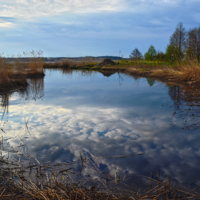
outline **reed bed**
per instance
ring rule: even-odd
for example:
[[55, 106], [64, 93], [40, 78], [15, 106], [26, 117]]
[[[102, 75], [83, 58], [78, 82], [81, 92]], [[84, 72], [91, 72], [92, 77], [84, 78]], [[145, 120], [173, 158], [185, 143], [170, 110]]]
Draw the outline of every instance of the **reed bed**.
[[17, 58], [14, 59], [14, 62], [10, 62], [8, 58], [4, 57], [2, 53], [0, 56], [0, 92], [4, 92], [12, 90], [18, 88], [23, 88], [28, 86], [27, 78], [34, 77], [43, 77], [44, 75], [43, 65], [43, 60], [42, 56], [43, 52], [41, 51], [33, 51], [29, 52], [27, 51], [23, 53], [23, 56], [19, 54], [18, 54]]
[[75, 69], [89, 69], [93, 67], [98, 65], [101, 61], [102, 63], [102, 59], [94, 59], [91, 57], [85, 57], [87, 58], [77, 59], [66, 59], [68, 58], [61, 60], [63, 61], [58, 62], [46, 63], [44, 64], [44, 68], [63, 68], [70, 69], [68, 68]]
[[44, 64], [43, 53], [42, 51], [33, 51], [35, 50], [28, 52], [30, 51], [23, 52], [23, 57], [27, 58], [25, 64], [24, 62], [25, 67], [24, 67], [26, 71], [26, 74], [27, 78], [38, 77], [42, 77], [44, 76], [44, 72], [43, 68]]
[[25, 75], [22, 73], [16, 73], [18, 72], [18, 68], [14, 68], [7, 60], [4, 56], [3, 58], [0, 54], [0, 91], [2, 92], [6, 92], [6, 91], [17, 87], [19, 88], [28, 86], [27, 85], [27, 83]]

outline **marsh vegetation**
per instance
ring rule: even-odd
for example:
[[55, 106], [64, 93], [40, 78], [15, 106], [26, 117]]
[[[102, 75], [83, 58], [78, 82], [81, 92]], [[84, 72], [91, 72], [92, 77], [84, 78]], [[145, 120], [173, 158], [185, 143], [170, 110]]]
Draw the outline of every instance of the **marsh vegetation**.
[[[87, 57], [80, 60], [66, 58], [59, 62], [44, 62], [43, 51], [24, 52], [13, 59], [0, 56], [0, 91], [1, 107], [0, 172], [0, 198], [7, 199], [97, 199], [194, 199], [200, 198], [199, 189], [179, 185], [180, 181], [192, 183], [195, 187], [199, 188], [199, 148], [197, 144], [199, 125], [200, 90], [199, 37], [200, 28], [196, 28], [186, 32], [181, 22], [171, 37], [165, 53], [156, 51], [151, 45], [144, 57], [137, 48], [133, 50], [129, 59], [122, 59], [115, 61]], [[145, 82], [152, 94], [145, 91], [143, 95], [136, 89], [132, 91], [133, 85], [138, 85], [141, 77], [146, 77]], [[53, 73], [53, 79], [47, 78], [46, 92], [47, 98], [44, 103], [30, 103], [45, 99], [44, 82], [44, 70], [48, 73]], [[158, 103], [164, 107], [163, 95], [170, 104], [169, 108], [161, 110], [157, 107]], [[167, 83], [166, 85], [154, 90], [157, 80]], [[132, 84], [127, 84], [123, 88], [123, 80], [135, 80]], [[18, 98], [30, 104], [24, 106], [18, 102]], [[22, 114], [24, 115], [23, 128], [19, 118]], [[177, 137], [175, 144], [168, 142]], [[13, 121], [9, 124], [9, 112]], [[105, 80], [109, 81], [111, 77], [112, 82], [108, 85]], [[163, 96], [156, 95], [158, 89]], [[146, 110], [145, 117], [140, 114]], [[188, 175], [184, 174], [187, 166]], [[182, 172], [173, 174], [178, 169]], [[116, 81], [120, 89], [116, 89]], [[63, 157], [70, 158], [67, 162]], [[157, 172], [150, 174], [152, 169]], [[166, 173], [160, 174], [160, 169]], [[92, 82], [87, 83], [90, 77]], [[98, 81], [93, 84], [94, 79]], [[181, 42], [179, 40], [181, 32]], [[80, 81], [82, 77], [85, 81]], [[166, 114], [167, 119], [163, 119]], [[179, 168], [183, 164], [183, 169]]]
[[34, 77], [42, 77], [44, 76], [43, 65], [43, 60], [42, 56], [43, 52], [41, 51], [30, 51], [32, 52], [25, 51], [27, 52], [23, 52], [23, 56], [19, 54], [18, 55], [13, 61], [13, 59], [11, 60], [3, 55], [4, 54], [0, 55], [0, 91], [3, 92], [7, 92], [10, 90], [21, 89], [28, 86], [27, 78]]

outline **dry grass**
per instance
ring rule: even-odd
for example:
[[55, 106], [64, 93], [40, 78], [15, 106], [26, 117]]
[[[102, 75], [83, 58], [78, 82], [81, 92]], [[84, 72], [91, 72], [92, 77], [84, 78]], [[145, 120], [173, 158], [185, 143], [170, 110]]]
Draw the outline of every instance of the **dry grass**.
[[[26, 160], [21, 159], [18, 161], [13, 159], [9, 153], [11, 149], [4, 144], [10, 139], [4, 138], [0, 139], [0, 147], [4, 154], [0, 156], [0, 199], [21, 199], [62, 200], [66, 199], [71, 200], [116, 200], [163, 199], [185, 199], [200, 198], [200, 195], [193, 190], [177, 187], [170, 182], [169, 179], [162, 180], [156, 179], [145, 177], [149, 182], [149, 188], [141, 191], [137, 190], [123, 189], [119, 187], [122, 180], [118, 179], [117, 170], [113, 176], [109, 175], [109, 179], [106, 175], [106, 181], [95, 179], [95, 180], [85, 177], [77, 176], [80, 174], [75, 169], [78, 164], [82, 170], [85, 166], [90, 167], [90, 170], [94, 170], [102, 175], [100, 171], [98, 157], [96, 157], [92, 154], [88, 152], [84, 152], [78, 157], [76, 161], [63, 163], [57, 163], [51, 164], [47, 162], [40, 162], [37, 158], [30, 156], [28, 152], [23, 151], [24, 145], [20, 139], [20, 146], [11, 150], [15, 154], [24, 156]], [[129, 155], [109, 156], [109, 158], [123, 158], [129, 156], [137, 156], [142, 154], [135, 155]], [[85, 182], [89, 182], [90, 187], [85, 186]], [[78, 179], [75, 177], [81, 177]]]
[[68, 68], [74, 69], [72, 68], [77, 69], [88, 68], [88, 67], [90, 68], [95, 66], [99, 64], [102, 60], [103, 59], [94, 59], [91, 57], [85, 57], [87, 58], [77, 59], [65, 59], [59, 62], [47, 63], [44, 64], [44, 67], [47, 68], [66, 68], [70, 69]]
[[[0, 199], [21, 199], [62, 200], [66, 199], [71, 200], [115, 200], [164, 199], [200, 199], [200, 194], [188, 188], [178, 187], [172, 183], [169, 179], [160, 180], [159, 176], [156, 178], [142, 177], [149, 181], [149, 189], [140, 190], [127, 187], [125, 190], [126, 182], [118, 177], [116, 169], [115, 174], [105, 174], [101, 173], [100, 164], [100, 159], [105, 158], [121, 158], [138, 156], [143, 154], [129, 155], [124, 155], [101, 157], [97, 157], [89, 152], [83, 151], [77, 159], [71, 162], [59, 163], [51, 163], [42, 161], [35, 157], [30, 155], [30, 153], [25, 150], [24, 138], [29, 137], [25, 134], [19, 138], [19, 145], [15, 148], [9, 146], [9, 140], [12, 138], [5, 138], [1, 137], [0, 142], [0, 151], [2, 152], [0, 155]], [[102, 178], [93, 180], [88, 176], [84, 177], [80, 173], [87, 166], [92, 175], [94, 171]], [[14, 155], [13, 158], [12, 154], [17, 155], [21, 158], [17, 161]], [[28, 129], [28, 119], [26, 125], [26, 129]], [[79, 168], [80, 172], [75, 169]]]
[[31, 57], [23, 58], [19, 53], [16, 59], [15, 57], [14, 63], [10, 63], [8, 59], [9, 58], [5, 58], [1, 53], [0, 56], [0, 90], [1, 92], [5, 92], [16, 88], [26, 87], [28, 84], [26, 78], [35, 77], [39, 77], [44, 76], [43, 65], [42, 51], [40, 51], [36, 52], [32, 51], [30, 52], [25, 52], [24, 51], [23, 56], [29, 56]]
[[23, 52], [23, 56], [26, 57], [27, 57], [26, 70], [27, 77], [33, 77], [44, 76], [44, 72], [43, 68], [44, 64], [43, 53], [42, 51], [36, 51], [32, 50], [34, 51], [28, 52], [29, 51]]
[[6, 59], [7, 58], [5, 58], [1, 56], [0, 57], [0, 77], [1, 85], [4, 81], [5, 82], [9, 84], [9, 80], [13, 78], [14, 74], [13, 69], [9, 64]]
[[[100, 188], [94, 186], [99, 184], [97, 179], [95, 184], [90, 187], [86, 187], [79, 185], [80, 180], [76, 182], [70, 179], [70, 173], [76, 173], [70, 169], [68, 164], [64, 165], [66, 166], [65, 170], [61, 170], [61, 165], [45, 166], [39, 163], [38, 160], [38, 164], [30, 165], [29, 168], [30, 170], [37, 169], [35, 172], [36, 177], [36, 181], [29, 179], [25, 178], [24, 174], [28, 168], [23, 167], [19, 168], [18, 172], [13, 173], [12, 171], [4, 170], [4, 173], [1, 172], [0, 197], [3, 199], [29, 199], [58, 200], [62, 200], [66, 199], [71, 200], [91, 200], [95, 199], [100, 200], [129, 200], [136, 199], [134, 200], [145, 199], [166, 199], [164, 200], [173, 199], [200, 199], [200, 194], [194, 190], [187, 188], [176, 186], [167, 178], [164, 180], [155, 179], [147, 177], [145, 177], [149, 182], [149, 188], [144, 190], [137, 190], [133, 191], [127, 190], [118, 190], [117, 188], [119, 183], [115, 181], [115, 186], [112, 188], [105, 184], [103, 192]], [[45, 180], [44, 175], [44, 169], [47, 168], [52, 173]], [[82, 158], [82, 164], [87, 164], [87, 159]], [[9, 164], [7, 160], [2, 160], [1, 158], [1, 162]], [[64, 178], [60, 179], [59, 180], [59, 175]]]
[[156, 79], [178, 83], [193, 85], [197, 86], [197, 85], [200, 81], [200, 64], [195, 62], [190, 62], [184, 63], [178, 64], [172, 67], [170, 66], [166, 66], [158, 67], [160, 66], [155, 67], [149, 66], [140, 65], [128, 68], [126, 71], [131, 74], [140, 76], [149, 77]]
[[25, 75], [22, 73], [18, 73], [18, 72], [14, 66], [9, 63], [5, 57], [0, 56], [0, 91], [2, 92], [6, 92], [8, 90], [18, 87], [23, 87], [27, 86], [27, 83]]

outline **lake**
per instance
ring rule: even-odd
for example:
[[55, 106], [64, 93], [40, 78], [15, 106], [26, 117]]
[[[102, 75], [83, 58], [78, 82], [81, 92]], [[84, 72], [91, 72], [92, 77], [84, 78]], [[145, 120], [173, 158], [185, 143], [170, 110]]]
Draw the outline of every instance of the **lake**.
[[24, 154], [30, 154], [35, 156], [39, 162], [47, 161], [54, 163], [67, 162], [77, 160], [80, 154], [98, 160], [99, 165], [94, 167], [99, 169], [92, 171], [87, 165], [82, 172], [83, 176], [97, 177], [97, 170], [101, 174], [115, 177], [116, 171], [119, 178], [134, 186], [142, 186], [146, 183], [146, 179], [142, 176], [155, 177], [160, 173], [160, 177], [169, 177], [173, 182], [195, 187], [200, 185], [200, 139], [198, 122], [199, 116], [199, 99], [196, 97], [188, 96], [191, 92], [186, 92], [178, 86], [172, 84], [170, 85], [144, 78], [138, 79], [122, 73], [105, 73], [75, 70], [46, 70], [46, 77], [38, 79], [29, 79], [30, 86], [27, 90], [15, 91], [9, 94], [1, 94], [1, 137], [3, 138], [5, 147], [2, 151], [2, 155], [18, 146]]

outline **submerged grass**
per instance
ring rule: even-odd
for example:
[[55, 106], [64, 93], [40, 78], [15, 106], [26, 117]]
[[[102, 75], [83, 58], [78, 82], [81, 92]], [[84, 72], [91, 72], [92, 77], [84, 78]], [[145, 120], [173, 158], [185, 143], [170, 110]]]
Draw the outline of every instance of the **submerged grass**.
[[[107, 176], [105, 180], [92, 179], [87, 177], [80, 177], [77, 179], [78, 174], [75, 170], [74, 166], [78, 164], [82, 170], [85, 165], [89, 166], [91, 170], [98, 172], [99, 163], [98, 158], [88, 152], [90, 158], [82, 154], [77, 159], [77, 161], [65, 163], [60, 163], [50, 164], [46, 162], [41, 162], [37, 160], [37, 158], [32, 157], [32, 161], [29, 155], [29, 162], [16, 161], [8, 159], [5, 155], [0, 157], [1, 173], [0, 178], [0, 199], [25, 199], [64, 200], [62, 199], [75, 200], [95, 199], [104, 200], [129, 200], [136, 199], [134, 200], [145, 199], [200, 199], [200, 194], [189, 188], [188, 189], [175, 186], [167, 177], [163, 181], [158, 178], [142, 177], [149, 181], [149, 188], [144, 190], [137, 189], [132, 191], [128, 186], [125, 189], [119, 186], [123, 180], [118, 179], [116, 169], [115, 175], [111, 176], [112, 175]], [[2, 139], [0, 143], [1, 145], [1, 150], [5, 152], [6, 148], [4, 147], [5, 139]], [[22, 153], [19, 149], [15, 149], [15, 153], [21, 155]], [[127, 156], [114, 156], [122, 158]], [[132, 157], [137, 155], [128, 155]]]

